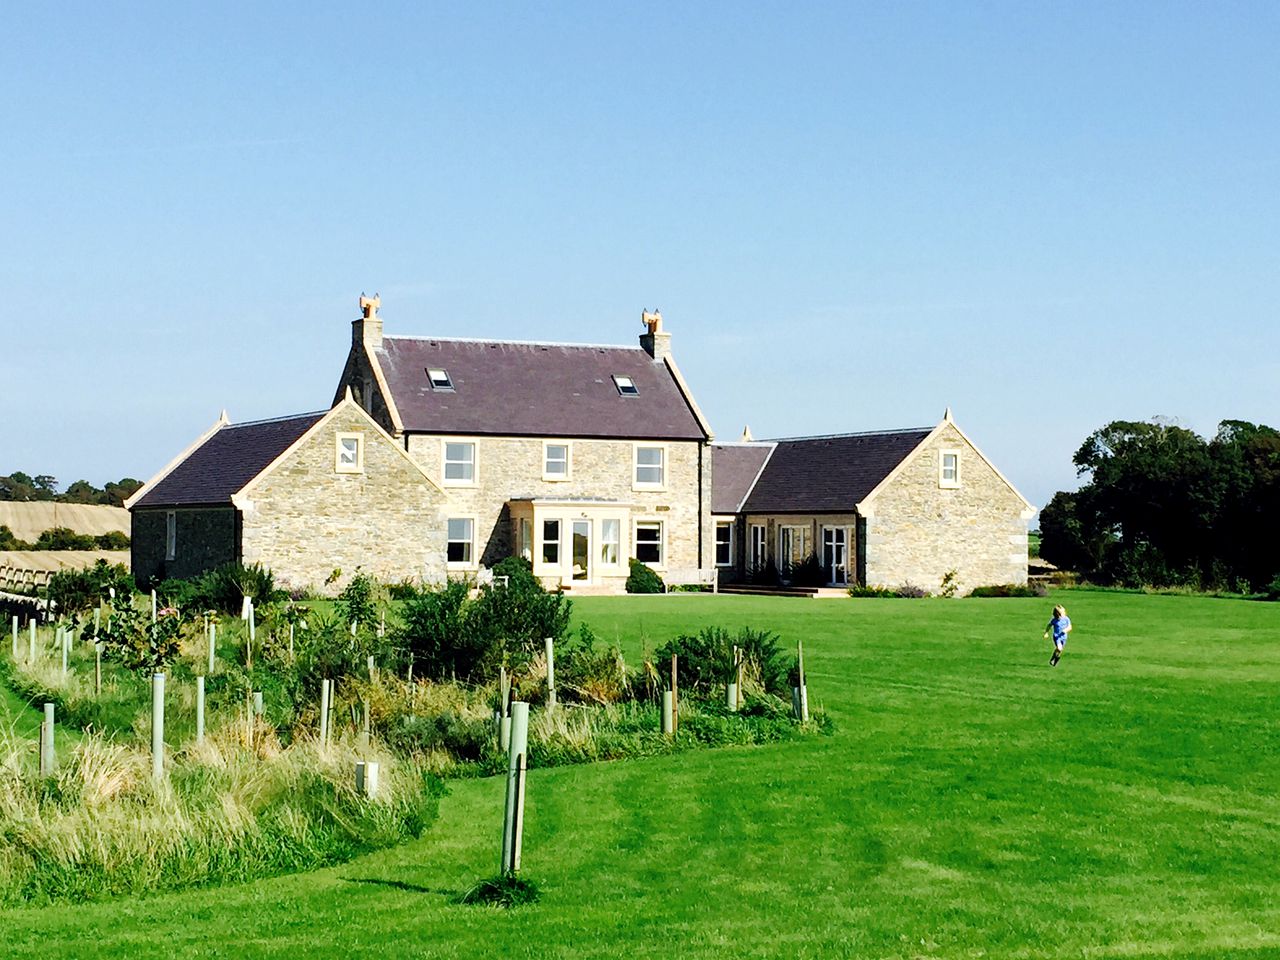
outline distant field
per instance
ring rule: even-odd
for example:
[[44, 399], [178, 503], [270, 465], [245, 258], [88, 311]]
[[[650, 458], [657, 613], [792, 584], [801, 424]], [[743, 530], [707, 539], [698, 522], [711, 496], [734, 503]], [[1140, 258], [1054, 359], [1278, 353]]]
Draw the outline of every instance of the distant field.
[[[525, 871], [543, 886], [543, 903], [511, 913], [453, 905], [451, 898], [496, 867], [502, 785], [492, 780], [455, 782], [437, 823], [422, 841], [311, 874], [135, 901], [1, 912], [5, 957], [654, 957], [1280, 957], [1280, 605], [1188, 597], [1073, 591], [1042, 600], [798, 600], [696, 595], [578, 599], [574, 612], [606, 641], [618, 641], [630, 661], [679, 630], [749, 624], [805, 641], [812, 701], [831, 712], [837, 735], [796, 744], [696, 752], [661, 759], [534, 771], [530, 777]], [[1054, 600], [1065, 602], [1076, 625], [1062, 665], [1051, 669], [1041, 632]]]

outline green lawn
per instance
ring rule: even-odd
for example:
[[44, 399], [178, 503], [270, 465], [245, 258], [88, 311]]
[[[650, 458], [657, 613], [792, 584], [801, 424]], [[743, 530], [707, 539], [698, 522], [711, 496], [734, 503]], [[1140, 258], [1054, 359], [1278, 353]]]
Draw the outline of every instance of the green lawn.
[[693, 752], [660, 759], [535, 771], [530, 775], [525, 867], [545, 891], [543, 903], [509, 913], [452, 904], [453, 896], [497, 867], [502, 787], [497, 780], [454, 782], [438, 822], [422, 841], [312, 874], [125, 902], [0, 912], [5, 957], [657, 957], [1001, 957], [1088, 956], [1280, 957], [1280, 605], [1173, 596], [1070, 592], [1061, 594], [1076, 626], [1061, 666], [1051, 669], [1042, 632], [1052, 600], [821, 601], [699, 596], [581, 599], [574, 612], [633, 659], [677, 631], [706, 624], [763, 626], [805, 641], [811, 700], [836, 718], [836, 736], [777, 746]]

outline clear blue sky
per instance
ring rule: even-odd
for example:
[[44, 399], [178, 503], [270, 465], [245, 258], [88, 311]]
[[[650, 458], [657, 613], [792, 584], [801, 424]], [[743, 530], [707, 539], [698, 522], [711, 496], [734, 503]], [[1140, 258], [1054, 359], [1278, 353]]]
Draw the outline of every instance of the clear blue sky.
[[227, 408], [235, 421], [326, 407], [343, 364], [358, 293], [380, 291], [388, 333], [634, 343], [642, 307], [661, 307], [686, 376], [720, 437], [797, 435], [933, 424], [950, 404], [959, 423], [1035, 504], [1077, 481], [1069, 458], [1086, 435], [1109, 420], [1166, 416], [1206, 433], [1225, 417], [1280, 424], [1280, 75], [1280, 5], [985, 3], [793, 5], [351, 5], [8, 5], [0, 15], [0, 303], [0, 471], [52, 472], [62, 482], [149, 476]]

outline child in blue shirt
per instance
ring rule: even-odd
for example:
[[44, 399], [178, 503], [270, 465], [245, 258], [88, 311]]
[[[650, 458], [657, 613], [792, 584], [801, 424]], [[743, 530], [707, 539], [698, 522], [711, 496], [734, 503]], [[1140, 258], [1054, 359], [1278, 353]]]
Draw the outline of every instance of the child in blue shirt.
[[1054, 646], [1054, 651], [1049, 662], [1051, 666], [1056, 666], [1060, 659], [1064, 649], [1068, 634], [1072, 629], [1072, 625], [1063, 605], [1056, 605], [1053, 609], [1053, 613], [1044, 633], [1044, 638], [1049, 638], [1051, 632]]

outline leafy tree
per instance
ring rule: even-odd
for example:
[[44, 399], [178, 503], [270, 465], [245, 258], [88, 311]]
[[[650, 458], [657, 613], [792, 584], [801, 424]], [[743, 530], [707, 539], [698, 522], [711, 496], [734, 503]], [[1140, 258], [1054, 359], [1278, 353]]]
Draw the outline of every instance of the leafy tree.
[[7, 525], [0, 525], [0, 550], [29, 550], [33, 547], [28, 543], [17, 538], [12, 531]]

